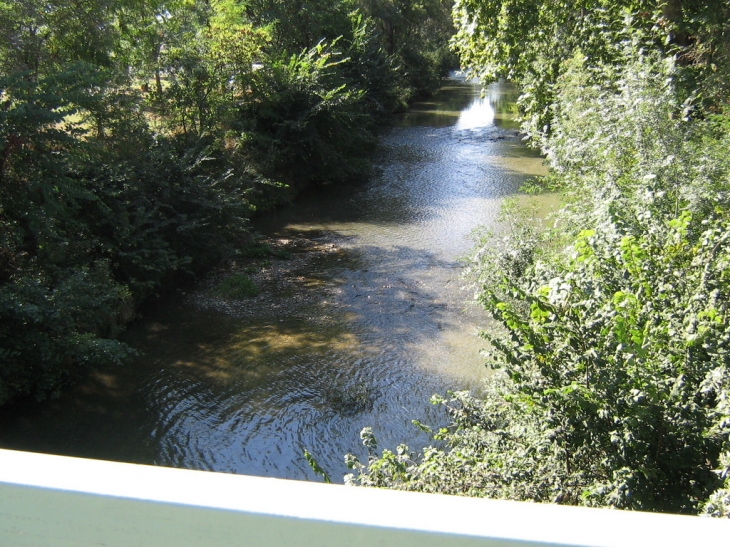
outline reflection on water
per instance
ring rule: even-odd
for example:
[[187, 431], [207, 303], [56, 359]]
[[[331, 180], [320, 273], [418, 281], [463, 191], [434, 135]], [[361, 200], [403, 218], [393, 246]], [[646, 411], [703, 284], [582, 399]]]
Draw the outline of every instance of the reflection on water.
[[431, 101], [418, 104], [384, 135], [371, 182], [357, 186], [312, 189], [292, 208], [261, 220], [258, 229], [277, 237], [305, 236], [340, 249], [339, 253], [313, 261], [302, 275], [302, 289], [314, 297], [291, 303], [286, 314], [245, 320], [195, 309], [184, 298], [153, 309], [124, 336], [141, 354], [132, 366], [99, 371], [55, 402], [0, 412], [0, 445], [5, 447], [154, 464], [292, 478], [316, 479], [301, 455], [307, 448], [336, 480], [345, 472], [342, 456], [347, 452], [362, 453], [358, 431], [372, 425], [382, 447], [394, 448], [402, 440], [418, 448], [429, 440], [410, 423], [412, 419], [438, 424], [446, 418], [427, 402], [431, 394], [451, 389], [477, 388], [486, 372], [479, 354], [483, 342], [474, 334], [487, 320], [481, 311], [466, 304], [471, 295], [461, 290], [459, 258], [471, 245], [468, 235], [478, 225], [494, 225], [502, 198], [514, 194], [526, 177], [544, 173], [541, 159], [518, 141], [514, 133], [514, 90], [503, 84], [491, 86], [481, 98], [478, 86], [453, 80]]
[[461, 112], [455, 126], [456, 130], [465, 130], [478, 128], [482, 128], [490, 126], [494, 123], [495, 113], [492, 103], [488, 98], [480, 98], [474, 100], [468, 107]]
[[501, 82], [490, 86], [485, 91], [483, 101], [487, 102], [494, 111], [494, 122], [496, 126], [511, 129], [517, 129], [519, 124], [516, 120], [518, 112], [517, 101], [519, 94], [514, 86]]
[[430, 100], [417, 103], [406, 113], [402, 115], [399, 121], [401, 126], [420, 126], [425, 125], [433, 127], [446, 127], [454, 125], [461, 111], [468, 106], [474, 97], [464, 93], [464, 86], [457, 81], [452, 84], [442, 87]]
[[[507, 129], [518, 129], [516, 120], [518, 91], [514, 86], [501, 82], [491, 85], [479, 96], [480, 91], [477, 84], [467, 82], [462, 79], [441, 88], [431, 100], [418, 103], [401, 117], [400, 124], [404, 126], [456, 127], [458, 130], [492, 126]], [[464, 87], [469, 85], [474, 93], [464, 94]]]

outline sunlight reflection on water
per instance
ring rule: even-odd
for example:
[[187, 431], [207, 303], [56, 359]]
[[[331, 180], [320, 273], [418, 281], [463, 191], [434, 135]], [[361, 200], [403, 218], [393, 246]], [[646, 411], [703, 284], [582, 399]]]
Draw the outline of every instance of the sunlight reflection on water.
[[488, 97], [473, 100], [470, 106], [461, 112], [455, 127], [456, 130], [466, 130], [486, 127], [490, 126], [494, 123], [495, 113], [492, 103], [492, 99]]

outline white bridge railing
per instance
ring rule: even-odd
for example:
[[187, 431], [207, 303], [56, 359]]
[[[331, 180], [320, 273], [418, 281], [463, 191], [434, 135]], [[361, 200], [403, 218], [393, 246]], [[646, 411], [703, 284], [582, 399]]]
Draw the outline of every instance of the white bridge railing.
[[410, 493], [147, 466], [0, 450], [0, 547], [22, 546], [49, 547], [122, 546], [126, 547], [323, 546], [513, 547], [532, 546], [700, 546], [717, 547], [730, 545], [730, 520], [616, 511]]

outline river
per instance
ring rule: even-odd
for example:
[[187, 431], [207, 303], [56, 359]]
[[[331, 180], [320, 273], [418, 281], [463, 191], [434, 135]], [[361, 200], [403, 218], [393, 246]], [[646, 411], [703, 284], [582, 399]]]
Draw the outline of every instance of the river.
[[[150, 308], [124, 336], [140, 355], [128, 366], [97, 371], [55, 400], [0, 411], [0, 446], [6, 448], [168, 466], [309, 480], [317, 480], [302, 455], [306, 448], [338, 482], [346, 471], [342, 456], [349, 452], [364, 456], [358, 432], [371, 425], [382, 448], [394, 449], [401, 441], [420, 449], [429, 439], [410, 422], [414, 419], [439, 425], [446, 417], [428, 402], [431, 395], [453, 389], [477, 389], [487, 371], [478, 351], [484, 346], [476, 331], [488, 322], [485, 313], [468, 303], [472, 295], [462, 288], [458, 258], [470, 249], [469, 233], [479, 225], [494, 226], [502, 198], [515, 194], [527, 177], [544, 174], [542, 159], [518, 140], [513, 122], [515, 91], [505, 84], [494, 84], [482, 98], [477, 85], [453, 78], [430, 101], [417, 104], [382, 136], [372, 178], [365, 184], [313, 189], [300, 197], [295, 205], [258, 221], [257, 229], [278, 241], [312, 241], [319, 249], [296, 274], [297, 286], [276, 293], [277, 300], [290, 300], [283, 313], [237, 315], [234, 307], [201, 309], [192, 295], [182, 295]], [[257, 297], [264, 305], [272, 293]]]

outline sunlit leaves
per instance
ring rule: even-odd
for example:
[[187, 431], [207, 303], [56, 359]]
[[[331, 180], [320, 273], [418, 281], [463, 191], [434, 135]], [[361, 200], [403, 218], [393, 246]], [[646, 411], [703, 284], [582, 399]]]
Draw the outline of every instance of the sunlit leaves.
[[523, 112], [524, 130], [533, 138], [550, 131], [552, 122], [552, 108], [558, 93], [554, 86], [565, 71], [562, 64], [580, 51], [585, 55], [589, 65], [606, 64], [620, 64], [621, 49], [627, 44], [634, 44], [637, 50], [654, 51], [669, 56], [676, 54], [683, 59], [681, 87], [691, 91], [699, 85], [706, 97], [718, 97], [718, 91], [702, 83], [703, 77], [713, 81], [716, 88], [727, 89], [716, 73], [718, 68], [712, 61], [727, 63], [728, 40], [719, 20], [728, 16], [725, 2], [690, 3], [626, 0], [616, 1], [592, 0], [578, 4], [571, 2], [536, 2], [532, 0], [457, 0], [453, 13], [458, 32], [453, 41], [464, 65], [487, 82], [502, 78], [516, 81], [523, 88], [520, 103]]
[[[615, 50], [613, 62], [596, 62], [580, 51], [562, 61], [550, 105], [553, 128], [541, 138], [555, 177], [566, 192], [557, 230], [542, 233], [518, 215], [510, 217], [505, 236], [485, 238], [473, 254], [469, 272], [477, 287], [477, 299], [502, 326], [485, 334], [492, 348], [485, 352], [488, 365], [499, 370], [478, 399], [461, 393], [442, 401], [452, 415], [452, 426], [437, 438], [447, 444], [428, 448], [412, 463], [372, 458], [353, 480], [362, 484], [431, 491], [440, 487], [450, 493], [690, 513], [700, 511], [719, 516], [728, 515], [730, 424], [729, 398], [730, 342], [730, 224], [727, 213], [729, 144], [720, 118], [696, 119], [689, 115], [692, 104], [678, 88], [676, 62], [629, 44]], [[376, 464], [377, 476], [368, 472]]]

